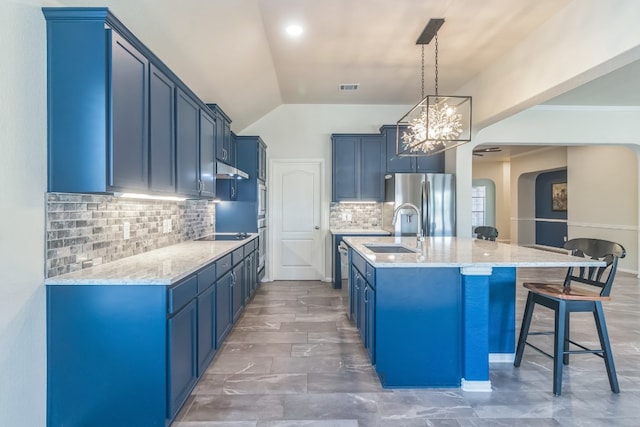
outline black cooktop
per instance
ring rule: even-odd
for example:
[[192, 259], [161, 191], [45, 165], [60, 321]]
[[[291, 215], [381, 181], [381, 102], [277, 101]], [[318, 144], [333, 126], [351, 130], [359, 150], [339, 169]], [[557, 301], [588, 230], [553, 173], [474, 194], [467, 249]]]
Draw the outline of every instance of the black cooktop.
[[202, 237], [203, 238], [196, 239], [196, 241], [227, 241], [244, 240], [250, 236], [246, 233], [238, 233], [234, 234], [214, 234]]

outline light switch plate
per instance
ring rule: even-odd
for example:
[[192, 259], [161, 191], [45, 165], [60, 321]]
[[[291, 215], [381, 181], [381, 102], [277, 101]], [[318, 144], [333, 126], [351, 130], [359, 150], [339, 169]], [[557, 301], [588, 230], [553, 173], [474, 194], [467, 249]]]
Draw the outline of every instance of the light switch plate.
[[171, 232], [172, 228], [171, 219], [165, 219], [163, 222], [163, 233], [167, 233]]
[[125, 221], [123, 225], [124, 236], [124, 240], [126, 240], [130, 238], [130, 223], [126, 221]]

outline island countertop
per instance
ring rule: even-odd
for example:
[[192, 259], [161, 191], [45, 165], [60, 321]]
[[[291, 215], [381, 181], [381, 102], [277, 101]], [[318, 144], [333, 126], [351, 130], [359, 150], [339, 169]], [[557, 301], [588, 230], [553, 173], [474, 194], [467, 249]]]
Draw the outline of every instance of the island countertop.
[[[344, 241], [367, 260], [375, 267], [386, 268], [430, 268], [453, 267], [554, 267], [581, 266], [604, 266], [603, 262], [559, 253], [515, 245], [469, 238], [447, 237], [426, 237], [420, 250], [416, 249], [416, 237], [383, 237], [369, 236], [367, 237], [345, 237]], [[400, 245], [417, 252], [405, 253], [375, 253], [365, 245]]]
[[45, 285], [171, 285], [193, 273], [215, 260], [239, 248], [258, 237], [258, 234], [249, 234], [248, 238], [242, 240], [224, 241], [189, 241], [154, 250], [129, 257], [51, 278], [45, 280]]

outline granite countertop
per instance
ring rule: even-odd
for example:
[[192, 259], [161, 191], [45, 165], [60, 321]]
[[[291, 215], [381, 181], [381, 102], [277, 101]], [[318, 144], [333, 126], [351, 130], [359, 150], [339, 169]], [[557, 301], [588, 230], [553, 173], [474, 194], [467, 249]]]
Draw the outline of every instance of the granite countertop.
[[[605, 266], [604, 262], [547, 251], [509, 244], [468, 238], [446, 237], [426, 237], [421, 250], [416, 250], [416, 237], [372, 237], [345, 237], [345, 242], [365, 258], [375, 267], [431, 268], [440, 267], [555, 267], [582, 266]], [[418, 252], [409, 253], [375, 253], [363, 245], [401, 245]]]
[[250, 234], [248, 239], [236, 241], [189, 241], [154, 250], [108, 263], [51, 278], [45, 280], [45, 285], [170, 285], [184, 278], [217, 259], [231, 252], [258, 237], [258, 234]]
[[330, 230], [331, 234], [336, 235], [364, 235], [362, 234], [371, 235], [385, 235], [387, 236], [391, 234], [387, 231], [382, 229], [370, 229], [348, 228], [331, 228]]

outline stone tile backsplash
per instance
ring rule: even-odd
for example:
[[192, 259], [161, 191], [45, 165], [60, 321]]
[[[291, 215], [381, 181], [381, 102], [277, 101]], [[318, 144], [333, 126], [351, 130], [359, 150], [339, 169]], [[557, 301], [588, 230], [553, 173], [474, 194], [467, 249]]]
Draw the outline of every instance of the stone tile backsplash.
[[[105, 195], [97, 195], [58, 193], [47, 193], [46, 228], [46, 277], [51, 277], [89, 267], [204, 236], [214, 232], [215, 203], [205, 200], [168, 201], [128, 199]], [[163, 233], [164, 220], [171, 221], [171, 231]], [[130, 237], [124, 240], [125, 223], [128, 223]]]
[[332, 202], [330, 206], [330, 228], [335, 229], [343, 228], [364, 229], [378, 229], [382, 228], [382, 203], [338, 203]]

